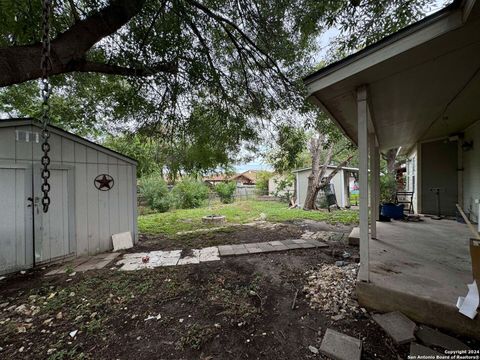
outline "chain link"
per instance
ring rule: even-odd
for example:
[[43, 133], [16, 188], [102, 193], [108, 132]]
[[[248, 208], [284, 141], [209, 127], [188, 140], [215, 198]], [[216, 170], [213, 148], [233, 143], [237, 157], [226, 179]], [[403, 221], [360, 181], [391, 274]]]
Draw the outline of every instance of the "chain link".
[[41, 163], [43, 166], [41, 174], [43, 181], [41, 188], [43, 194], [42, 199], [43, 212], [48, 212], [49, 207], [51, 200], [49, 196], [50, 188], [49, 180], [50, 176], [50, 171], [48, 167], [50, 163], [49, 150], [50, 152], [50, 146], [49, 142], [50, 134], [48, 127], [50, 119], [50, 108], [49, 99], [51, 91], [51, 88], [48, 75], [51, 68], [50, 49], [50, 17], [52, 0], [42, 0], [42, 43], [41, 66], [42, 71], [41, 86], [41, 93], [42, 101], [41, 112], [42, 134], [43, 142], [41, 147], [42, 149], [43, 155], [41, 159]]

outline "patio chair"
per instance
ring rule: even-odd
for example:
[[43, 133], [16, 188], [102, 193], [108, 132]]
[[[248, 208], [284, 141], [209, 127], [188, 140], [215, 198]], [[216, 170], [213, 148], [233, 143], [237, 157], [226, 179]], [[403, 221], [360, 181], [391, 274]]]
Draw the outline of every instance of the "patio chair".
[[397, 191], [396, 194], [396, 199], [395, 203], [398, 204], [404, 204], [404, 212], [408, 212], [410, 214], [414, 214], [413, 201], [414, 192], [412, 191]]

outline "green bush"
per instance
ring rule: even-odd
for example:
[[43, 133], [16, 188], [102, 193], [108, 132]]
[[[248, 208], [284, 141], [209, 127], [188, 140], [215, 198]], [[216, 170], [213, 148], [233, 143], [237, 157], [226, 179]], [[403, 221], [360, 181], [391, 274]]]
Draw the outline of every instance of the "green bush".
[[165, 212], [171, 209], [173, 205], [173, 199], [171, 194], [165, 181], [158, 175], [150, 175], [150, 176], [142, 178], [139, 186], [140, 194], [145, 200], [150, 207], [155, 210], [161, 212]]
[[261, 171], [257, 173], [256, 182], [256, 191], [258, 195], [268, 195], [268, 185], [269, 179], [274, 175], [270, 172], [266, 171]]
[[192, 179], [186, 178], [174, 186], [172, 193], [175, 203], [177, 208], [184, 209], [196, 208], [202, 206], [204, 202], [208, 197], [208, 189], [206, 185], [202, 182]]
[[380, 176], [380, 200], [382, 204], [393, 203], [395, 200], [397, 185], [395, 177], [393, 174], [385, 174], [387, 175]]
[[215, 191], [220, 198], [221, 202], [225, 204], [232, 203], [234, 199], [234, 194], [237, 186], [235, 182], [227, 182], [223, 183], [220, 183], [215, 186]]

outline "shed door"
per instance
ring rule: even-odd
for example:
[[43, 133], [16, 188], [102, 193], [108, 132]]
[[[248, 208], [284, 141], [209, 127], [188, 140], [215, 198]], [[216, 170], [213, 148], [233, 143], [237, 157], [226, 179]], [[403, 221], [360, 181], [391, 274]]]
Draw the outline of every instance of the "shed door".
[[31, 203], [28, 199], [31, 195], [32, 184], [31, 181], [31, 168], [18, 165], [0, 165], [0, 274], [11, 272], [22, 269], [29, 268], [33, 265], [32, 213]]
[[40, 176], [40, 169], [36, 167], [34, 179], [35, 184], [34, 189], [36, 196], [35, 221], [35, 257], [36, 263], [42, 263], [64, 257], [74, 252], [70, 245], [69, 213], [70, 211], [69, 197], [68, 174], [69, 170], [65, 169], [50, 169], [51, 175], [49, 181], [51, 188], [49, 195], [51, 202], [48, 212], [44, 214], [41, 204], [41, 186], [42, 180]]
[[439, 199], [441, 215], [455, 216], [456, 212], [456, 204], [458, 201], [458, 196], [457, 153], [458, 153], [457, 142], [450, 142], [445, 140], [423, 143], [421, 148], [422, 166], [421, 184], [422, 192], [422, 212], [426, 214], [437, 214], [437, 196], [434, 190], [439, 189]]

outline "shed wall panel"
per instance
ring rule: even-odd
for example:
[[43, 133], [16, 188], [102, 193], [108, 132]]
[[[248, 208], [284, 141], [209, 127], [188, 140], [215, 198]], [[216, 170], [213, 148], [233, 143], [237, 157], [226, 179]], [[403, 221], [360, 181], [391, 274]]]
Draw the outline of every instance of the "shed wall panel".
[[[111, 235], [110, 210], [109, 195], [110, 191], [99, 191], [94, 187], [93, 189], [98, 192], [98, 203], [99, 213], [98, 217], [99, 225], [99, 247], [100, 251], [106, 251], [110, 249], [109, 242]], [[98, 164], [98, 174], [108, 174], [108, 165], [106, 162], [107, 158], [105, 154], [98, 152], [99, 163]]]
[[65, 163], [65, 162], [72, 163], [75, 161], [75, 144], [72, 140], [65, 138], [61, 138], [62, 144], [62, 148], [61, 161]]
[[16, 143], [15, 128], [0, 128], [0, 158], [7, 160], [15, 160], [15, 151]]

